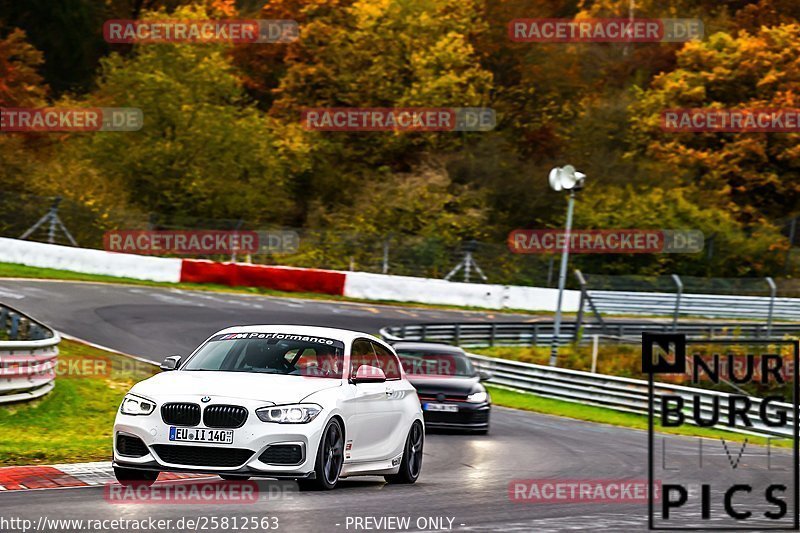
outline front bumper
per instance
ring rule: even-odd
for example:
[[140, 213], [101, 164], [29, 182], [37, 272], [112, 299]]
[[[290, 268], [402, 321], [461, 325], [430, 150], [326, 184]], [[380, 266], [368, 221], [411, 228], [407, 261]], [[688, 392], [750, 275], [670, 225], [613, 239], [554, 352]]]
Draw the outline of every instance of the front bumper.
[[281, 479], [315, 479], [317, 474], [313, 471], [305, 473], [293, 473], [259, 470], [245, 466], [235, 470], [225, 471], [224, 472], [219, 469], [212, 469], [206, 470], [194, 468], [190, 470], [185, 467], [172, 467], [164, 466], [155, 461], [147, 463], [128, 463], [121, 461], [113, 460], [112, 466], [137, 470], [141, 470], [159, 472], [166, 472], [208, 474], [216, 475], [221, 474], [240, 475], [254, 477], [261, 477]]
[[473, 430], [484, 430], [489, 428], [490, 413], [491, 407], [489, 403], [445, 402], [449, 405], [455, 405], [459, 407], [457, 412], [428, 411], [423, 409], [423, 413], [426, 429], [450, 429]]
[[[113, 461], [116, 466], [134, 469], [198, 473], [243, 475], [282, 478], [308, 478], [313, 475], [318, 446], [329, 414], [324, 411], [308, 424], [282, 424], [262, 422], [255, 414], [255, 409], [265, 407], [265, 403], [257, 403], [229, 398], [215, 398], [215, 403], [242, 406], [248, 410], [248, 418], [242, 427], [233, 429], [233, 443], [221, 444], [169, 441], [170, 426], [161, 419], [160, 405], [148, 416], [134, 416], [118, 413], [114, 427]], [[261, 456], [271, 445], [299, 445], [302, 450], [302, 459], [294, 464], [270, 464], [262, 461]], [[147, 449], [147, 454], [137, 457], [121, 454], [117, 443], [119, 435], [135, 436], [142, 441]], [[209, 464], [202, 464], [195, 458], [185, 463], [170, 461], [159, 455], [159, 448], [165, 456], [165, 449], [160, 446], [169, 446], [171, 461], [176, 461], [175, 457], [189, 457], [193, 448], [174, 449], [180, 447], [203, 448], [201, 456]], [[170, 402], [197, 402], [194, 398], [169, 398]], [[192, 428], [207, 428], [202, 422]], [[238, 459], [230, 460], [235, 455]]]

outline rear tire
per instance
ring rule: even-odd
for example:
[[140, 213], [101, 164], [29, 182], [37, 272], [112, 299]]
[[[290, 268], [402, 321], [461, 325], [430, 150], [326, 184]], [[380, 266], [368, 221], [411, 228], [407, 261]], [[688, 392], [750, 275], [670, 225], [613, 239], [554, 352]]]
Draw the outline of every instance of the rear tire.
[[315, 463], [316, 479], [301, 479], [297, 482], [302, 490], [332, 490], [338, 482], [344, 459], [344, 431], [338, 419], [333, 418], [328, 423], [322, 435]]
[[126, 486], [136, 485], [139, 486], [150, 486], [158, 479], [159, 472], [155, 471], [137, 470], [114, 466], [114, 473], [117, 480], [121, 485]]
[[232, 481], [244, 481], [249, 480], [251, 476], [245, 475], [220, 474], [219, 477], [220, 477], [225, 480]]
[[424, 441], [424, 432], [422, 425], [419, 421], [415, 421], [410, 430], [407, 438], [402, 459], [398, 473], [385, 476], [385, 480], [391, 484], [412, 484], [416, 482], [421, 472]]

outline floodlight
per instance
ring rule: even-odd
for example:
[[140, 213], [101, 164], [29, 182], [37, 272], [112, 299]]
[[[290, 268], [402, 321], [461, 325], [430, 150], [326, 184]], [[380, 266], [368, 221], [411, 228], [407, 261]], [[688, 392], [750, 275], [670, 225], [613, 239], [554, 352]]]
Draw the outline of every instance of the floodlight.
[[577, 171], [575, 169], [572, 165], [565, 165], [567, 166], [553, 168], [550, 172], [548, 181], [551, 188], [556, 191], [578, 189], [582, 187], [586, 176], [585, 174]]

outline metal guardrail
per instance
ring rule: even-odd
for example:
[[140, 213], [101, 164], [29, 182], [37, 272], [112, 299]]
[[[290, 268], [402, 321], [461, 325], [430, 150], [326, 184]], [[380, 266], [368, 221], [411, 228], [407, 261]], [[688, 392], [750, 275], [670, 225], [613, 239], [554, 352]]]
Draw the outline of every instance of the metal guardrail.
[[50, 392], [55, 387], [56, 367], [60, 337], [55, 331], [12, 308], [0, 304], [0, 404], [29, 400], [41, 397]]
[[[643, 414], [648, 413], [648, 381], [552, 367], [489, 357], [475, 354], [468, 354], [478, 368], [493, 373], [489, 383], [504, 386], [545, 397], [588, 405], [595, 405], [619, 411]], [[700, 411], [706, 421], [712, 416], [712, 402], [719, 401], [720, 421], [728, 417], [727, 393], [660, 382], [656, 382], [654, 388], [655, 394], [654, 409], [656, 413], [660, 412], [660, 395], [673, 394], [683, 397], [685, 404], [685, 412], [690, 413], [694, 396], [700, 399]], [[749, 413], [753, 427], [746, 427], [737, 419], [738, 425], [732, 428], [720, 426], [716, 428], [735, 432], [775, 437], [792, 437], [793, 406], [788, 403], [775, 403], [769, 404], [786, 412], [787, 424], [782, 427], [770, 427], [763, 423], [758, 415], [762, 400], [751, 396], [752, 407]], [[776, 416], [774, 410], [767, 410], [770, 416]], [[692, 423], [691, 417], [687, 416], [685, 421]]]
[[[773, 324], [770, 336], [766, 324], [737, 322], [724, 323], [714, 322], [690, 322], [675, 324], [661, 322], [641, 321], [607, 321], [603, 323], [584, 323], [577, 327], [578, 322], [562, 322], [558, 343], [563, 345], [574, 341], [589, 342], [594, 335], [620, 342], [640, 343], [642, 332], [668, 332], [677, 331], [685, 334], [690, 338], [717, 339], [764, 339], [770, 337], [796, 336], [800, 334], [800, 324]], [[380, 332], [383, 337], [392, 341], [418, 341], [444, 343], [467, 347], [488, 346], [522, 346], [549, 345], [554, 333], [553, 322], [536, 322], [482, 323], [435, 323], [384, 327]]]
[[728, 318], [763, 319], [769, 328], [774, 320], [800, 320], [800, 298], [776, 297], [777, 285], [771, 277], [763, 278], [764, 290], [769, 292], [769, 296], [760, 296], [717, 294], [684, 293], [684, 285], [679, 276], [672, 274], [675, 292], [635, 291], [628, 291], [593, 289], [587, 281], [581, 271], [576, 270], [575, 275], [579, 283], [581, 294], [579, 317], [586, 311], [593, 312], [598, 321], [602, 321], [602, 314], [623, 314], [658, 315], [672, 317], [675, 324], [680, 316], [688, 316], [714, 318]]

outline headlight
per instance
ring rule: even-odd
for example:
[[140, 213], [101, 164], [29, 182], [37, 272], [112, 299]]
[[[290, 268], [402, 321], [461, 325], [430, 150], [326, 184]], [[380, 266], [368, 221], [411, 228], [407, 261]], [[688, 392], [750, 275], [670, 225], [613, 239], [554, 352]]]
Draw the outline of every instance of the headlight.
[[127, 415], [148, 415], [152, 413], [155, 408], [155, 403], [140, 397], [132, 395], [126, 395], [121, 405], [120, 412]]
[[480, 391], [470, 394], [467, 398], [467, 402], [474, 403], [482, 403], [487, 401], [488, 397], [488, 393], [485, 391]]
[[314, 404], [294, 404], [288, 405], [266, 407], [255, 410], [258, 418], [264, 422], [295, 424], [307, 423], [313, 420], [322, 410], [321, 406]]

